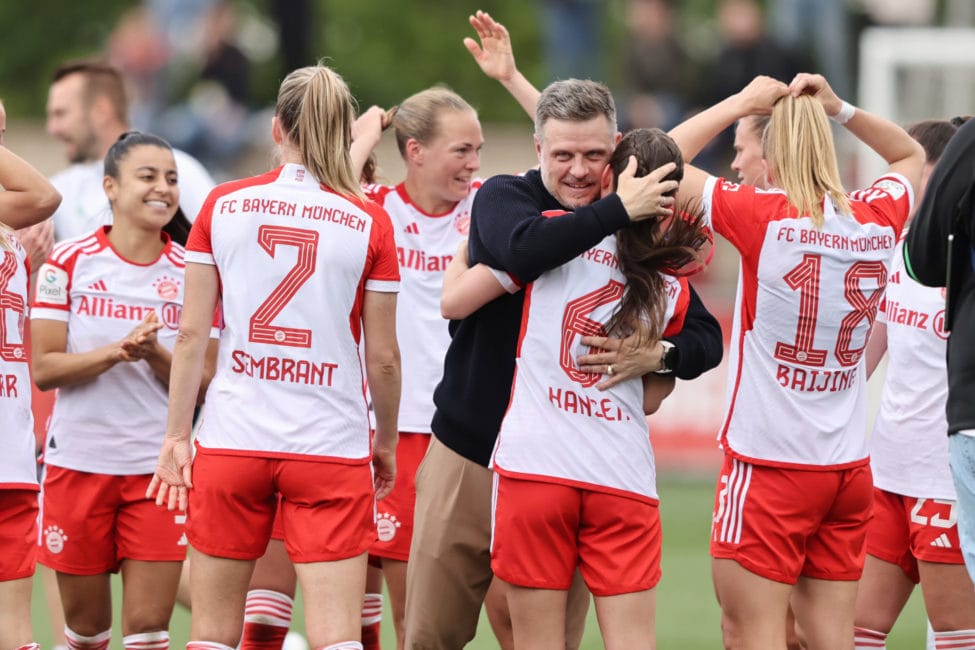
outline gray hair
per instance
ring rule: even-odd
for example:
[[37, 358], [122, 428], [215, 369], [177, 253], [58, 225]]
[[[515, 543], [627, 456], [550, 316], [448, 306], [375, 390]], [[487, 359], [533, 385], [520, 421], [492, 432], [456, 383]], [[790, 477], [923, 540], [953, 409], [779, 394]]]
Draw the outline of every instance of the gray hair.
[[605, 116], [609, 122], [612, 134], [616, 132], [616, 109], [612, 95], [608, 87], [601, 83], [589, 80], [568, 79], [554, 82], [544, 89], [537, 103], [535, 119], [535, 132], [537, 137], [541, 138], [542, 130], [546, 122], [550, 119], [578, 122], [588, 121], [599, 116]]

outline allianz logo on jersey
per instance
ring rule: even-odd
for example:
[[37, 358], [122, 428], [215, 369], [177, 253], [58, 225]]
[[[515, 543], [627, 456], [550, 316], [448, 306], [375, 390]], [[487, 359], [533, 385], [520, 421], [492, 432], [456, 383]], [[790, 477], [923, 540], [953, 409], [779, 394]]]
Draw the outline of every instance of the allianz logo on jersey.
[[453, 258], [453, 255], [438, 255], [428, 254], [422, 250], [406, 248], [398, 246], [397, 249], [399, 264], [401, 268], [408, 268], [422, 271], [437, 272], [444, 272]]
[[[73, 302], [74, 310], [78, 315], [139, 322], [157, 310], [152, 306], [133, 304], [117, 300], [111, 297], [91, 296], [81, 295]], [[179, 321], [181, 314], [181, 305], [173, 302], [166, 302], [159, 311], [158, 316], [167, 327], [174, 330], [178, 329]]]

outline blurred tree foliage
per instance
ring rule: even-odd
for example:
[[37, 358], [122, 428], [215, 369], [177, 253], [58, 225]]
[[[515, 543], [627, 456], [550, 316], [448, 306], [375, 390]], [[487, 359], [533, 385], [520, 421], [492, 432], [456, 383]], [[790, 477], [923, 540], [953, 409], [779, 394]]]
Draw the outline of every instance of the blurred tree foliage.
[[74, 57], [91, 55], [100, 51], [118, 17], [133, 2], [121, 0], [13, 0], [0, 3], [0, 23], [4, 30], [3, 50], [0, 60], [0, 94], [11, 114], [34, 117], [43, 115], [49, 76], [53, 69], [62, 61]]
[[[461, 43], [463, 36], [474, 35], [466, 17], [478, 7], [486, 10], [509, 26], [521, 69], [534, 83], [543, 83], [541, 70], [539, 12], [534, 3], [515, 0], [448, 2], [436, 0], [317, 0], [312, 28], [313, 52], [343, 74], [362, 106], [394, 104], [415, 91], [434, 84], [446, 84], [467, 98], [487, 119], [504, 120], [520, 117], [520, 110], [494, 82], [483, 77]], [[120, 14], [135, 4], [133, 0], [15, 0], [0, 2], [0, 22], [5, 28], [3, 54], [0, 58], [0, 94], [11, 114], [26, 117], [42, 117], [50, 73], [62, 60], [101, 53]], [[256, 65], [253, 76], [254, 96], [260, 104], [272, 103], [282, 73], [276, 58]], [[266, 0], [237, 0], [248, 9], [267, 15]]]

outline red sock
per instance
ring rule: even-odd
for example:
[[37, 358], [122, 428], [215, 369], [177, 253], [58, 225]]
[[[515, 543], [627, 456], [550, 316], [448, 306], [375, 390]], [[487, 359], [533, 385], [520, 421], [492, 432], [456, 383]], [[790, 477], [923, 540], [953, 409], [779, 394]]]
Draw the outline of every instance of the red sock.
[[133, 634], [123, 637], [123, 647], [127, 650], [169, 650], [169, 636], [168, 631], [161, 631]]
[[111, 639], [111, 629], [105, 631], [90, 637], [78, 634], [71, 630], [66, 626], [64, 630], [67, 648], [70, 650], [107, 650]]
[[975, 630], [959, 630], [955, 631], [949, 631], [935, 632], [934, 635], [935, 646], [936, 650], [975, 650]]
[[362, 610], [361, 635], [362, 644], [364, 650], [381, 650], [380, 639], [380, 633], [383, 603], [383, 595], [376, 593], [366, 593]]
[[34, 643], [30, 643], [19, 647], [14, 650], [40, 650], [40, 645], [35, 642]]
[[855, 635], [854, 639], [855, 643], [855, 650], [884, 650], [886, 647], [886, 642], [887, 634], [880, 632], [859, 627], [854, 628]]
[[257, 589], [248, 591], [245, 607], [244, 628], [238, 650], [281, 650], [291, 622], [293, 603], [293, 599], [284, 594], [270, 590]]

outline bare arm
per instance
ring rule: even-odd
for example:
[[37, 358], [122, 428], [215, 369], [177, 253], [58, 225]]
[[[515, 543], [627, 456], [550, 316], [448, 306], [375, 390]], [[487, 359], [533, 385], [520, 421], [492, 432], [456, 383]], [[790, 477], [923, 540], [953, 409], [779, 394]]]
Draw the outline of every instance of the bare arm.
[[79, 353], [67, 353], [68, 322], [44, 319], [35, 319], [30, 322], [32, 345], [32, 379], [39, 388], [44, 391], [64, 386], [88, 382], [123, 361], [128, 360], [120, 342]]
[[395, 454], [398, 441], [398, 413], [401, 390], [401, 376], [400, 355], [396, 337], [396, 294], [366, 290], [364, 297], [362, 312], [366, 375], [373, 404], [376, 425], [373, 443], [373, 463], [375, 471], [376, 499], [384, 498], [393, 487], [396, 473]]
[[656, 412], [662, 404], [663, 400], [673, 392], [676, 382], [676, 378], [672, 375], [660, 375], [651, 373], [643, 376], [644, 404], [643, 406], [645, 415], [650, 415]]
[[443, 289], [441, 300], [441, 310], [443, 318], [455, 320], [465, 318], [485, 305], [505, 293], [505, 289], [488, 266], [481, 263], [469, 268], [467, 256], [467, 243], [465, 239], [458, 248], [457, 252], [445, 271]]
[[887, 327], [885, 322], [874, 322], [871, 331], [865, 351], [867, 378], [871, 377], [886, 353], [887, 349]]
[[350, 149], [350, 155], [354, 172], [357, 178], [361, 177], [362, 171], [372, 152], [379, 143], [383, 131], [389, 124], [386, 111], [378, 106], [371, 106], [354, 121], [352, 128], [352, 135], [353, 139]]
[[485, 75], [500, 82], [522, 107], [531, 119], [535, 118], [536, 107], [540, 93], [517, 68], [513, 53], [509, 34], [506, 28], [495, 20], [487, 13], [479, 10], [469, 18], [469, 22], [476, 32], [481, 44], [469, 37], [464, 38], [464, 44]]
[[179, 332], [173, 352], [169, 383], [169, 406], [166, 432], [156, 470], [147, 491], [147, 498], [154, 498], [159, 505], [167, 504], [170, 509], [186, 510], [187, 488], [192, 487], [191, 466], [192, 458], [190, 439], [194, 409], [203, 380], [207, 352], [210, 345], [209, 335], [217, 302], [219, 284], [216, 266], [189, 262], [186, 266], [184, 303]]
[[[737, 120], [750, 115], [770, 115], [774, 103], [790, 91], [786, 85], [770, 77], [758, 76], [739, 92], [706, 109], [673, 128], [669, 133], [680, 148], [686, 163], [692, 161], [708, 143]], [[696, 200], [700, 199], [708, 174], [692, 165], [685, 164], [684, 177], [678, 190], [679, 200]]]
[[7, 225], [14, 229], [21, 229], [35, 224], [51, 216], [60, 204], [62, 196], [39, 171], [5, 147], [0, 146], [0, 183], [5, 191], [0, 194], [0, 219]]
[[[921, 145], [916, 141], [900, 126], [882, 117], [857, 108], [852, 117], [844, 125], [851, 133], [882, 157], [888, 163], [890, 171], [902, 174], [911, 182], [915, 193], [919, 189], [920, 176], [925, 160], [925, 154]], [[810, 94], [820, 101], [829, 116], [834, 117], [840, 112], [843, 102], [831, 88], [825, 78], [820, 75], [801, 73], [795, 77], [789, 87], [792, 95]]]

